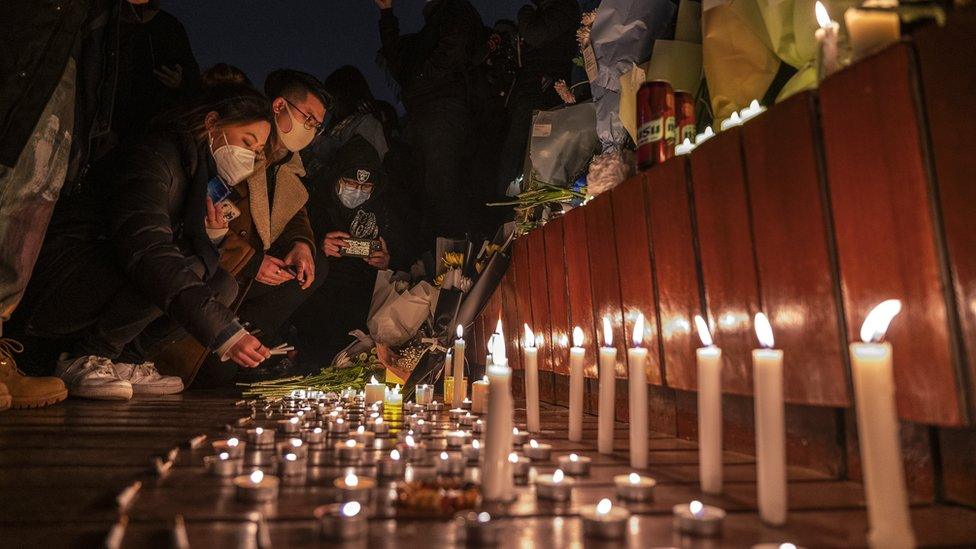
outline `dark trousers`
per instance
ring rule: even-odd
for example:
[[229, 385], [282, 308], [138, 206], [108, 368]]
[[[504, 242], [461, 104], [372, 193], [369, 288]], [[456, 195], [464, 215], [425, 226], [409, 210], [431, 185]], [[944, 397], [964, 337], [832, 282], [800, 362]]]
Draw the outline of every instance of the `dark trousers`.
[[322, 284], [328, 273], [328, 264], [323, 254], [316, 254], [316, 276], [311, 286], [303, 290], [299, 282], [294, 280], [275, 286], [266, 285], [255, 280], [251, 284], [238, 310], [239, 317], [242, 322], [248, 322], [251, 333], [260, 330], [259, 337], [266, 345], [277, 343], [279, 333], [291, 317]]
[[[72, 356], [94, 355], [125, 363], [140, 363], [149, 359], [167, 343], [182, 338], [186, 334], [181, 327], [150, 302], [127, 281], [98, 315], [97, 320], [86, 332], [82, 339], [75, 346]], [[230, 306], [238, 294], [238, 283], [225, 271], [218, 269], [216, 273], [206, 281], [221, 303]], [[203, 263], [198, 257], [190, 257], [186, 260], [191, 270], [203, 278], [205, 271]], [[87, 281], [93, 285], [99, 281]]]
[[306, 366], [312, 365], [327, 366], [337, 353], [354, 340], [349, 331], [360, 329], [367, 333], [366, 323], [376, 279], [375, 271], [355, 272], [330, 272], [328, 277], [323, 280], [323, 285], [304, 305], [295, 316], [295, 323], [301, 343], [301, 361]]

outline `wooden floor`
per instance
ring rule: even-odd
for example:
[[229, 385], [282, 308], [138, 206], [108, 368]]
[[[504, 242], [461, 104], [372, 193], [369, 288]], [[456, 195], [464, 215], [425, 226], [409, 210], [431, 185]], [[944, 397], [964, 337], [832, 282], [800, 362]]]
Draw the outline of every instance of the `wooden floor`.
[[[283, 488], [278, 502], [259, 509], [236, 501], [229, 483], [204, 475], [201, 461], [214, 437], [226, 436], [226, 426], [251, 413], [249, 408], [235, 407], [235, 397], [192, 392], [185, 395], [111, 403], [72, 400], [42, 410], [0, 412], [0, 547], [89, 547], [103, 545], [107, 533], [120, 515], [115, 496], [136, 480], [144, 484], [124, 514], [129, 518], [122, 547], [170, 546], [174, 516], [184, 515], [191, 547], [255, 547], [270, 544], [280, 547], [335, 545], [319, 538], [312, 516], [314, 507], [334, 500], [330, 482], [336, 474], [327, 469], [311, 474], [305, 486]], [[746, 547], [763, 542], [792, 542], [805, 547], [863, 547], [866, 527], [861, 486], [795, 467], [789, 471], [790, 518], [785, 528], [771, 528], [760, 524], [755, 509], [754, 458], [729, 452], [725, 456], [726, 494], [720, 497], [701, 496], [697, 482], [697, 452], [694, 443], [659, 435], [650, 440], [651, 466], [648, 473], [659, 481], [655, 503], [632, 506], [636, 516], [627, 546]], [[595, 457], [592, 475], [581, 480], [572, 504], [557, 505], [536, 501], [531, 487], [519, 487], [519, 499], [506, 510], [504, 545], [514, 547], [581, 547], [582, 527], [575, 513], [579, 507], [612, 495], [612, 476], [630, 471], [626, 464], [627, 425], [617, 425], [617, 455], [601, 457], [595, 453], [596, 419], [586, 418], [583, 444], [565, 441], [566, 410], [545, 405], [543, 416], [544, 439], [554, 444], [554, 456], [572, 450]], [[976, 546], [976, 510], [947, 506], [913, 507], [913, 519], [919, 543], [929, 546]], [[450, 521], [373, 518], [369, 539], [360, 545], [389, 547], [448, 546], [457, 540]], [[715, 540], [682, 539], [672, 533], [670, 511], [673, 504], [699, 499], [728, 510], [723, 537]], [[179, 447], [174, 469], [161, 479], [153, 472], [152, 459], [166, 454]], [[200, 434], [208, 435], [208, 442], [196, 450], [189, 450], [187, 441]], [[267, 528], [260, 537], [254, 517], [257, 509], [265, 516]], [[537, 466], [538, 472], [552, 472], [552, 464]]]

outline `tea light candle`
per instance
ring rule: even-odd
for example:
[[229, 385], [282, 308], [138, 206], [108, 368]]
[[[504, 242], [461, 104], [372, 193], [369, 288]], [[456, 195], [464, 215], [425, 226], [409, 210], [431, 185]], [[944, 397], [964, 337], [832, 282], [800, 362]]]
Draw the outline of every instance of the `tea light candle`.
[[883, 8], [897, 8], [897, 1], [868, 1], [863, 3], [861, 7], [870, 9], [861, 9], [853, 7], [846, 9], [844, 16], [847, 30], [852, 50], [852, 59], [856, 61], [878, 51], [900, 39], [900, 17], [895, 9], [887, 10]]
[[316, 428], [304, 430], [302, 433], [302, 438], [305, 442], [307, 444], [311, 446], [320, 447], [325, 444], [325, 433], [321, 427], [314, 427]]
[[416, 431], [424, 435], [432, 434], [433, 428], [433, 424], [422, 419], [418, 419], [414, 422], [413, 429]]
[[915, 540], [909, 510], [896, 407], [891, 344], [883, 341], [890, 322], [901, 311], [901, 301], [888, 299], [872, 309], [865, 319], [860, 332], [862, 343], [851, 343], [850, 350], [857, 419], [857, 429], [862, 467], [869, 525], [868, 542], [871, 547], [902, 548], [915, 547]]
[[721, 493], [723, 472], [722, 467], [722, 417], [721, 394], [721, 376], [722, 360], [721, 349], [713, 345], [708, 325], [700, 315], [695, 315], [695, 321], [697, 330], [703, 346], [696, 351], [698, 380], [698, 410], [699, 462], [701, 488], [703, 492], [711, 494]]
[[534, 433], [539, 432], [539, 395], [538, 372], [538, 350], [536, 336], [526, 323], [524, 326], [525, 336], [523, 347], [525, 391], [527, 430]]
[[629, 397], [629, 449], [631, 468], [642, 469], [647, 468], [648, 454], [648, 397], [647, 376], [645, 370], [648, 354], [648, 350], [642, 346], [645, 324], [645, 317], [641, 312], [635, 321], [632, 338], [634, 346], [628, 350], [629, 377], [628, 381]]
[[330, 434], [335, 435], [343, 435], [349, 433], [349, 424], [341, 417], [337, 417], [328, 424], [328, 429]]
[[459, 324], [456, 329], [457, 338], [455, 341], [453, 351], [453, 371], [454, 381], [452, 402], [458, 404], [462, 402], [466, 395], [466, 383], [464, 367], [465, 361], [465, 341], [463, 338], [463, 327]]
[[388, 456], [381, 458], [377, 465], [378, 473], [380, 477], [387, 478], [399, 478], [404, 475], [406, 463], [401, 458], [400, 453], [397, 449], [393, 449]]
[[400, 412], [402, 405], [402, 398], [400, 385], [398, 383], [394, 389], [386, 391], [384, 402], [384, 412]]
[[476, 420], [476, 416], [473, 415], [469, 412], [464, 412], [464, 414], [457, 417], [457, 422], [459, 426], [464, 426], [468, 427], [472, 426], [475, 420]]
[[528, 444], [522, 445], [523, 453], [529, 458], [534, 461], [540, 461], [549, 460], [550, 458], [552, 447], [550, 444], [542, 443], [537, 442], [535, 439], [531, 439]]
[[531, 463], [530, 459], [524, 456], [519, 456], [516, 452], [511, 452], [508, 457], [509, 462], [513, 472], [513, 476], [517, 478], [523, 478], [528, 476], [531, 467]]
[[342, 462], [356, 462], [362, 460], [363, 450], [363, 445], [354, 439], [349, 439], [335, 444], [335, 450], [338, 460]]
[[818, 0], [815, 4], [815, 14], [819, 27], [815, 32], [815, 36], [818, 46], [818, 78], [822, 79], [836, 72], [840, 68], [838, 48], [839, 24], [831, 19], [824, 4]]
[[754, 385], [758, 507], [761, 520], [771, 525], [783, 525], [787, 520], [787, 490], [783, 385], [783, 352], [774, 348], [773, 332], [767, 317], [762, 313], [756, 313], [754, 320], [757, 337], [763, 348], [752, 351]]
[[592, 458], [585, 456], [581, 456], [575, 453], [572, 453], [567, 455], [559, 456], [557, 460], [560, 469], [564, 471], [566, 474], [580, 476], [588, 475], [590, 471], [590, 467], [592, 462]]
[[243, 463], [240, 458], [233, 458], [228, 452], [224, 451], [216, 455], [208, 456], [204, 456], [204, 464], [207, 471], [212, 475], [220, 477], [228, 477], [241, 474]]
[[403, 444], [400, 449], [401, 452], [406, 459], [411, 462], [418, 462], [426, 459], [426, 446], [422, 443], [417, 443], [412, 435], [407, 435]]
[[371, 491], [375, 487], [376, 483], [375, 479], [367, 477], [360, 477], [353, 473], [349, 473], [344, 477], [335, 479], [334, 486], [339, 490], [341, 501], [346, 502], [352, 501], [367, 502], [370, 500]]
[[631, 473], [627, 475], [618, 475], [614, 477], [614, 483], [616, 487], [618, 497], [622, 500], [640, 502], [644, 502], [653, 500], [656, 480], [650, 477], [642, 476], [636, 473]]
[[357, 427], [355, 432], [351, 435], [353, 439], [362, 444], [366, 447], [372, 446], [375, 440], [375, 433], [371, 431], [366, 430], [365, 426], [361, 425]]
[[[461, 402], [460, 407], [465, 410], [473, 410], [473, 404], [471, 399], [470, 398], [466, 398]], [[480, 412], [478, 413], [483, 413], [483, 410]]]
[[453, 408], [448, 411], [449, 418], [454, 421], [460, 421], [461, 416], [470, 415], [468, 411], [462, 408], [458, 407], [457, 408]]
[[567, 501], [571, 499], [573, 488], [575, 484], [575, 480], [565, 476], [564, 472], [560, 469], [556, 469], [552, 475], [545, 474], [537, 476], [535, 481], [536, 489], [536, 494], [540, 498], [556, 501]]
[[375, 376], [371, 376], [370, 381], [365, 386], [365, 402], [368, 403], [380, 402], [384, 401], [386, 390], [386, 384], [378, 381]]
[[715, 133], [709, 125], [702, 133], [696, 135], [695, 144], [697, 147], [712, 137], [714, 137]]
[[213, 450], [218, 454], [225, 452], [229, 455], [230, 459], [239, 459], [243, 457], [246, 446], [246, 443], [242, 443], [237, 437], [232, 437], [226, 440], [221, 440], [213, 441], [212, 444]]
[[739, 111], [740, 118], [743, 123], [753, 118], [766, 111], [766, 108], [761, 105], [757, 99], [753, 99], [747, 107]]
[[437, 472], [441, 475], [459, 476], [463, 474], [466, 462], [461, 455], [449, 453], [444, 451], [439, 454], [436, 464]]
[[277, 421], [278, 430], [284, 433], [290, 434], [299, 432], [301, 427], [299, 417], [295, 416], [288, 419]]
[[320, 507], [315, 510], [315, 515], [319, 522], [322, 537], [330, 540], [349, 541], [358, 539], [364, 536], [368, 530], [369, 522], [362, 509], [361, 503], [357, 501], [352, 501], [339, 505], [329, 505]]
[[613, 506], [610, 499], [604, 498], [595, 506], [582, 507], [579, 512], [583, 522], [584, 536], [608, 540], [618, 540], [624, 538], [626, 534], [626, 527], [631, 515], [627, 509], [619, 506]]
[[583, 401], [584, 383], [584, 368], [585, 350], [583, 346], [583, 330], [578, 326], [573, 329], [573, 346], [570, 350], [570, 377], [569, 402], [568, 440], [577, 442], [582, 440]]
[[696, 145], [692, 143], [690, 138], [685, 138], [682, 142], [676, 145], [675, 150], [675, 155], [680, 156], [690, 154], [694, 149]]
[[273, 446], [275, 437], [275, 430], [268, 430], [261, 427], [257, 427], [254, 429], [250, 429], [246, 431], [248, 442], [257, 447], [262, 447], [264, 448]]
[[472, 393], [470, 401], [468, 401], [469, 409], [474, 413], [480, 414], [485, 412], [488, 390], [488, 380], [486, 375], [484, 378], [472, 383]]
[[494, 546], [499, 543], [500, 531], [492, 520], [490, 513], [483, 511], [481, 512], [470, 511], [459, 513], [456, 520], [463, 526], [464, 532], [464, 538], [467, 545], [472, 546]]
[[524, 431], [520, 431], [517, 427], [513, 427], [512, 432], [512, 438], [514, 446], [522, 446], [527, 442], [529, 437], [529, 433]]
[[720, 130], [724, 131], [730, 128], [741, 125], [742, 121], [738, 112], [732, 112], [730, 117], [721, 121], [720, 126]]
[[425, 406], [433, 402], [434, 386], [429, 384], [416, 385], [415, 395], [416, 404]]
[[277, 457], [277, 466], [278, 474], [282, 476], [293, 476], [305, 474], [306, 470], [306, 463], [304, 459], [300, 459], [295, 453], [288, 453]]
[[716, 507], [704, 505], [696, 500], [688, 504], [679, 504], [672, 507], [674, 528], [683, 534], [705, 537], [712, 537], [720, 535], [723, 521], [726, 515], [725, 511]]
[[244, 502], [257, 503], [264, 503], [276, 498], [278, 494], [279, 486], [280, 482], [278, 478], [273, 476], [266, 476], [261, 470], [257, 470], [248, 475], [240, 475], [234, 479], [237, 499]]
[[303, 459], [307, 457], [307, 448], [300, 438], [292, 438], [287, 441], [279, 443], [277, 446], [277, 454], [282, 455], [289, 453], [295, 453], [299, 459]]
[[480, 460], [481, 452], [481, 442], [477, 439], [473, 439], [470, 444], [465, 444], [462, 448], [462, 456], [469, 462], [476, 462]]
[[434, 401], [427, 405], [428, 412], [441, 412], [445, 409], [445, 404], [441, 402]]
[[457, 448], [464, 446], [471, 437], [471, 434], [465, 431], [451, 431], [446, 433], [446, 441], [448, 447]]
[[388, 433], [389, 429], [389, 424], [384, 421], [382, 417], [377, 417], [373, 422], [369, 424], [370, 429], [376, 434], [380, 435]]
[[478, 419], [471, 425], [473, 434], [480, 434], [484, 432], [485, 427], [484, 420]]
[[599, 387], [598, 416], [598, 451], [602, 454], [609, 454], [613, 452], [614, 444], [614, 408], [616, 375], [615, 374], [617, 349], [613, 346], [613, 335], [609, 317], [603, 317], [604, 346], [599, 349]]

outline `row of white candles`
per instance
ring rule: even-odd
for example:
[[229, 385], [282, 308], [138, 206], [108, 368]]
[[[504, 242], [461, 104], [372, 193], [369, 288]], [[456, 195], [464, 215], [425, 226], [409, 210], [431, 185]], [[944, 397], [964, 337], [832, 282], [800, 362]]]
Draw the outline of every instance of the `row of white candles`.
[[[891, 344], [882, 341], [888, 326], [901, 307], [900, 300], [887, 300], [870, 311], [861, 327], [861, 342], [850, 345], [860, 447], [870, 525], [869, 541], [873, 547], [913, 547], [914, 543], [902, 466], [894, 392]], [[757, 313], [753, 322], [761, 347], [752, 352], [754, 385], [758, 505], [762, 521], [774, 525], [784, 524], [788, 516], [783, 385], [783, 351], [775, 349], [772, 328], [765, 314]], [[706, 320], [696, 315], [695, 323], [704, 347], [697, 349], [700, 483], [704, 493], [722, 492], [722, 421], [721, 388], [722, 352], [713, 342]], [[485, 469], [485, 499], [504, 499], [508, 496], [507, 449], [511, 448], [512, 408], [510, 388], [511, 371], [505, 358], [505, 345], [500, 326], [490, 341], [488, 427]], [[647, 468], [648, 450], [646, 368], [648, 349], [641, 347], [645, 318], [640, 314], [634, 326], [633, 347], [628, 350], [631, 467]], [[609, 318], [603, 318], [604, 344], [599, 350], [598, 452], [613, 453], [614, 406], [616, 379], [616, 350]], [[582, 329], [575, 327], [570, 355], [570, 382], [568, 439], [579, 442], [582, 437], [584, 354]], [[526, 326], [526, 343], [524, 347], [527, 411], [537, 416], [529, 422], [529, 431], [538, 432], [538, 341]]]

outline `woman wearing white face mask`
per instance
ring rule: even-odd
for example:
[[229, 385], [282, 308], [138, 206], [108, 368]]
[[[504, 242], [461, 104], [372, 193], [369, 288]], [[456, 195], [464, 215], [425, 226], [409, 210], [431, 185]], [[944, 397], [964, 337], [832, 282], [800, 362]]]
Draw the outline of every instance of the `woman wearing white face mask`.
[[226, 230], [226, 211], [222, 210], [226, 193], [253, 171], [256, 156], [263, 150], [271, 130], [267, 101], [251, 87], [226, 86], [210, 92], [189, 110], [163, 117], [159, 129], [122, 152], [119, 159], [92, 173], [92, 196], [71, 197], [65, 208], [75, 213], [54, 222], [39, 263], [38, 280], [26, 309], [28, 330], [35, 335], [74, 336], [79, 342], [61, 357], [54, 372], [68, 387], [69, 395], [103, 399], [125, 399], [134, 394], [158, 394], [182, 391], [181, 378], [160, 375], [150, 359], [180, 329], [224, 359], [252, 368], [269, 356], [268, 349], [242, 327], [230, 305], [237, 293], [237, 284], [218, 264], [217, 231]]

